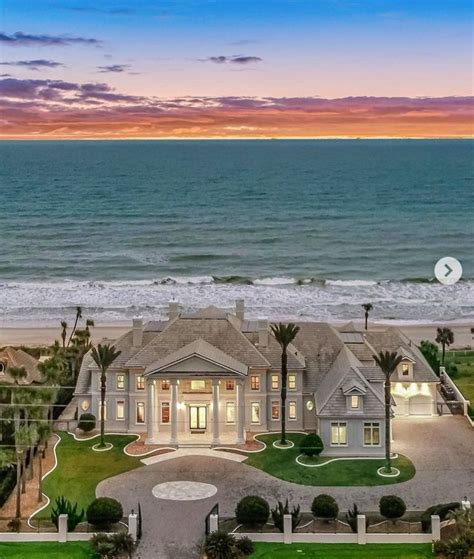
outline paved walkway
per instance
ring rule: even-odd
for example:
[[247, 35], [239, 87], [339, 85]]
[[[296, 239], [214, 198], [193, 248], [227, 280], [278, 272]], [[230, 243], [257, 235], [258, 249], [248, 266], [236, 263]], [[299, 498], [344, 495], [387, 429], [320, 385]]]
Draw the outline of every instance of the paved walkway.
[[[301, 504], [303, 510], [308, 510], [315, 495], [325, 492], [334, 496], [343, 510], [356, 502], [361, 510], [375, 510], [382, 495], [389, 493], [397, 494], [405, 500], [409, 509], [423, 509], [437, 502], [459, 500], [467, 493], [474, 501], [474, 431], [461, 416], [427, 419], [397, 420], [394, 425], [395, 444], [393, 449], [410, 457], [418, 470], [414, 479], [404, 483], [391, 486], [368, 487], [307, 487], [279, 480], [245, 464], [211, 456], [200, 456], [196, 454], [159, 462], [106, 480], [98, 485], [97, 494], [113, 496], [122, 502], [126, 511], [137, 507], [137, 502], [141, 503], [143, 518], [143, 536], [138, 555], [142, 559], [194, 558], [198, 556], [197, 549], [204, 536], [204, 517], [218, 501], [221, 515], [225, 516], [232, 515], [236, 504], [241, 497], [250, 494], [257, 494], [266, 498], [272, 504], [279, 499]], [[217, 486], [217, 494], [211, 498], [187, 502], [156, 499], [151, 493], [155, 484], [177, 480], [209, 483]]]

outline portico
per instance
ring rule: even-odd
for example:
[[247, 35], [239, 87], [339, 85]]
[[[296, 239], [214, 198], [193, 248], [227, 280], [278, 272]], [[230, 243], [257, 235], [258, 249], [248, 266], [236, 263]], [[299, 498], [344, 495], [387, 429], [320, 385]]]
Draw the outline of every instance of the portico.
[[151, 414], [151, 421], [147, 421], [147, 444], [164, 444], [177, 445], [189, 442], [208, 445], [241, 444], [245, 439], [245, 417], [244, 380], [247, 375], [247, 367], [206, 342], [200, 339], [159, 361], [151, 364], [144, 373], [147, 393], [147, 408]]

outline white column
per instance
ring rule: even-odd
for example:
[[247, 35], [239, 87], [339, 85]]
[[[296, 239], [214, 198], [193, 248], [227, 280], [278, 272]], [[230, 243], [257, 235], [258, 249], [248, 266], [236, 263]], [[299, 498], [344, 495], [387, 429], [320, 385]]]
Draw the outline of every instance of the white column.
[[219, 404], [220, 394], [219, 379], [213, 379], [212, 382], [213, 408], [213, 437], [212, 444], [216, 445], [220, 443], [219, 434], [220, 436], [219, 413]]
[[155, 436], [154, 429], [155, 423], [154, 419], [155, 397], [155, 389], [153, 381], [151, 379], [146, 381], [147, 395], [147, 404], [145, 412], [145, 415], [147, 427], [147, 433], [146, 444], [152, 444], [155, 442], [154, 437]]
[[431, 516], [432, 536], [432, 541], [439, 541], [440, 539], [441, 532], [440, 519], [439, 515], [433, 515]]
[[245, 424], [245, 408], [244, 389], [244, 385], [242, 380], [238, 380], [236, 383], [237, 395], [237, 444], [244, 444], [245, 442], [244, 430]]
[[358, 544], [363, 545], [365, 545], [367, 541], [366, 526], [366, 516], [364, 515], [357, 515], [357, 530]]
[[219, 516], [216, 514], [211, 514], [210, 517], [209, 528], [210, 534], [219, 530]]
[[178, 380], [173, 378], [170, 382], [171, 388], [171, 433], [170, 444], [178, 444]]
[[128, 517], [128, 533], [132, 538], [135, 543], [137, 541], [138, 525], [138, 515], [132, 512]]
[[283, 522], [284, 532], [284, 536], [283, 538], [284, 544], [291, 544], [292, 542], [292, 515], [290, 514], [284, 514]]
[[67, 537], [68, 529], [67, 531], [68, 523], [68, 515], [66, 514], [60, 514], [58, 520], [58, 542], [63, 543], [67, 541]]

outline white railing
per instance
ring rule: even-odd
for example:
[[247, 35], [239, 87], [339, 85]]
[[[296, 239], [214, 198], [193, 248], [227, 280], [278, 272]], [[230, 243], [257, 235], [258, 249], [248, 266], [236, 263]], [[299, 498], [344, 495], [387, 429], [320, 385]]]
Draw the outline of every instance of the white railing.
[[466, 399], [462, 393], [448, 374], [445, 369], [445, 367], [440, 367], [440, 376], [441, 380], [451, 388], [455, 395], [457, 401], [461, 403], [463, 407], [463, 415], [469, 420], [470, 424], [474, 427], [474, 423], [469, 416], [468, 409], [470, 405], [470, 401]]

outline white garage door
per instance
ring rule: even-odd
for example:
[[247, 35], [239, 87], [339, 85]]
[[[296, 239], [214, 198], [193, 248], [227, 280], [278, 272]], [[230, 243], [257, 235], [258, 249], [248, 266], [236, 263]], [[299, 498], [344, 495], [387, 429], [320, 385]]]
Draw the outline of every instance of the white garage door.
[[433, 402], [430, 396], [418, 395], [409, 398], [409, 415], [432, 415], [433, 411]]

